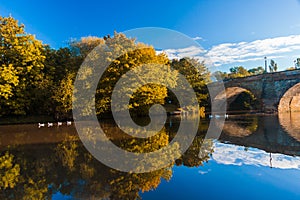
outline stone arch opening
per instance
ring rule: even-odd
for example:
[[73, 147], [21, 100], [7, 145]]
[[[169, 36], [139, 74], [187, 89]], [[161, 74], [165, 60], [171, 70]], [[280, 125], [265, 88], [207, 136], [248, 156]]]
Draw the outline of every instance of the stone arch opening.
[[300, 83], [299, 83], [297, 84], [296, 84], [287, 90], [280, 100], [278, 107], [278, 111], [281, 112], [300, 112]]
[[254, 94], [250, 91], [244, 88], [240, 87], [228, 87], [222, 92], [217, 95], [214, 99], [216, 101], [226, 98], [227, 106], [227, 112], [231, 114], [239, 113], [252, 112], [258, 110], [259, 110], [259, 106], [260, 104]]

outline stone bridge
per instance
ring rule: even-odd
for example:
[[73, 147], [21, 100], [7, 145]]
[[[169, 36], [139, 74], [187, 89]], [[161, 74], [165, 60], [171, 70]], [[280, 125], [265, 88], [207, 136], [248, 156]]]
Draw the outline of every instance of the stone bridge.
[[227, 108], [234, 101], [237, 96], [243, 92], [249, 92], [254, 95], [259, 103], [258, 107], [261, 112], [265, 112], [267, 113], [280, 111], [278, 112], [300, 111], [300, 69], [296, 70], [284, 71], [279, 72], [269, 73], [263, 74], [240, 78], [232, 79], [224, 81], [224, 86], [222, 86], [222, 82], [214, 82], [209, 84], [208, 87], [210, 91], [210, 97], [212, 102], [225, 102], [224, 99], [226, 99], [227, 104]]

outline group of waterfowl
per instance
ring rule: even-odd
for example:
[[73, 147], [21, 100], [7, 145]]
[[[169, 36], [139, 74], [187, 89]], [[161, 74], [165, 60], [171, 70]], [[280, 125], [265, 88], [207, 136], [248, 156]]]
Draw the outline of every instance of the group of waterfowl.
[[[58, 125], [58, 127], [63, 125], [63, 122], [59, 122], [55, 123], [51, 122], [47, 122], [49, 123], [38, 123], [38, 128], [45, 127], [52, 127], [56, 124], [57, 127]], [[72, 121], [66, 121], [66, 125], [68, 126], [72, 125]]]
[[214, 118], [218, 119], [219, 118], [223, 118], [227, 119], [228, 118], [228, 114], [221, 115], [213, 114], [214, 115], [209, 115], [209, 118]]

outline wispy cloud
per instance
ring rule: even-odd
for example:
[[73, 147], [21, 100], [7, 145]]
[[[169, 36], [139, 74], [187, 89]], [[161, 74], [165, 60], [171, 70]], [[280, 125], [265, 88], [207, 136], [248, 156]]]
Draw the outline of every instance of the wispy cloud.
[[213, 47], [207, 52], [206, 57], [210, 58], [214, 62], [216, 66], [226, 64], [237, 62], [244, 62], [253, 61], [261, 59], [265, 56], [271, 56], [274, 58], [276, 58], [282, 54], [285, 53], [291, 52], [296, 50], [300, 50], [300, 35], [290, 35], [292, 36], [272, 38], [262, 40], [258, 40], [250, 42], [230, 43], [226, 43], [218, 45]]
[[171, 58], [194, 57], [199, 59], [203, 59], [216, 66], [227, 64], [236, 63], [240, 63], [252, 61], [262, 60], [264, 56], [266, 56], [271, 59], [283, 57], [283, 54], [292, 52], [300, 50], [300, 35], [289, 35], [291, 36], [271, 38], [261, 40], [257, 40], [249, 42], [227, 43], [216, 45], [211, 48], [207, 50], [199, 47], [193, 46], [182, 49], [168, 49], [163, 51]]
[[167, 56], [171, 59], [176, 59], [186, 57], [198, 57], [202, 55], [207, 52], [206, 50], [200, 47], [194, 46], [190, 46], [190, 47], [179, 49], [167, 49], [162, 51], [158, 51], [158, 53], [159, 53], [163, 52], [167, 54]]
[[196, 41], [197, 40], [205, 40], [201, 37], [199, 36], [195, 36], [197, 37], [191, 38]]

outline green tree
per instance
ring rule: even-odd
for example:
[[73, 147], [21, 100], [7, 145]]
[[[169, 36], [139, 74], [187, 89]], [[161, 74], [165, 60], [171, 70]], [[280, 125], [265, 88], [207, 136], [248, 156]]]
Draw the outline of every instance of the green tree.
[[[210, 73], [203, 62], [199, 62], [199, 60], [192, 58], [183, 58], [179, 60], [172, 60], [171, 67], [177, 70], [178, 70], [179, 73], [183, 75], [195, 91], [198, 101], [199, 105], [204, 107], [208, 105], [208, 92], [207, 85], [210, 81]], [[177, 85], [181, 85], [180, 81], [179, 79]], [[172, 101], [174, 101], [175, 96], [174, 96]]]
[[1, 111], [0, 115], [19, 114], [24, 114], [28, 113], [32, 107], [32, 100], [35, 98], [34, 93], [39, 90], [40, 83], [43, 79], [42, 70], [44, 66], [43, 64], [45, 57], [43, 54], [43, 46], [41, 42], [35, 39], [35, 36], [25, 33], [24, 29], [24, 25], [19, 25], [17, 20], [11, 17], [0, 17], [0, 54], [1, 58], [0, 63], [0, 81], [1, 85], [0, 90], [0, 99]]
[[213, 74], [216, 78], [216, 79], [220, 81], [221, 80], [225, 80], [229, 78], [233, 78], [244, 77], [254, 75], [263, 74], [264, 72], [264, 68], [260, 66], [255, 68], [252, 68], [248, 70], [241, 66], [237, 67], [230, 68], [230, 72], [229, 74], [225, 72], [217, 71]]
[[263, 74], [265, 70], [264, 69], [263, 67], [259, 66], [260, 67], [253, 68], [248, 70], [248, 72], [252, 75], [254, 75]]
[[55, 49], [51, 49], [50, 46], [45, 46], [45, 53], [44, 53], [46, 57], [44, 64], [44, 69], [43, 71], [45, 75], [46, 75], [52, 80], [54, 85], [58, 85], [62, 79], [64, 79], [67, 74], [70, 73], [76, 73], [82, 61], [80, 60], [79, 60], [78, 56], [73, 53], [71, 48], [67, 47], [61, 48], [57, 50]]
[[196, 167], [203, 166], [203, 163], [208, 161], [213, 152], [213, 141], [210, 139], [204, 139], [203, 136], [196, 136], [193, 141], [193, 142], [188, 149], [180, 158], [176, 160], [176, 165], [178, 166], [183, 165], [189, 167]]
[[[70, 78], [73, 79], [75, 78], [75, 74], [80, 66], [81, 57], [74, 54], [71, 49], [67, 47], [61, 48], [57, 50], [53, 49], [46, 45], [44, 49], [44, 54], [46, 58], [44, 62], [43, 76], [43, 80], [40, 84], [40, 91], [34, 94], [36, 97], [34, 103], [35, 107], [32, 109], [35, 114], [45, 114], [57, 117], [67, 117], [70, 113], [68, 107], [68, 105], [71, 109], [71, 95], [73, 91], [68, 89], [72, 89], [68, 82]], [[67, 94], [61, 94], [61, 92], [65, 92]], [[67, 96], [70, 96], [70, 98], [66, 99]], [[34, 108], [39, 108], [35, 111]]]
[[298, 58], [294, 61], [295, 63], [295, 68], [298, 69], [300, 68], [300, 58]]
[[230, 72], [231, 72], [229, 75], [230, 78], [236, 78], [249, 76], [251, 75], [248, 71], [248, 70], [241, 66], [236, 67], [230, 68]]
[[278, 68], [278, 67], [277, 63], [273, 60], [271, 59], [269, 67], [270, 71], [270, 72], [274, 72], [275, 71], [276, 72]]

